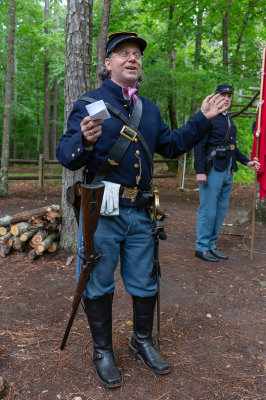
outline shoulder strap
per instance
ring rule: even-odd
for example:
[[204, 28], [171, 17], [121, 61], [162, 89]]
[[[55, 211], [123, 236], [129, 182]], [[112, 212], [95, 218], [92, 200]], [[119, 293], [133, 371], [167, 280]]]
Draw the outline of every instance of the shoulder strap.
[[227, 113], [227, 122], [228, 126], [226, 134], [221, 144], [222, 145], [224, 145], [226, 143], [230, 133], [231, 127], [231, 123], [229, 115]]
[[[151, 175], [152, 177], [153, 169], [153, 159], [147, 144], [145, 140], [141, 134], [137, 129], [138, 128], [142, 113], [142, 102], [139, 96], [138, 96], [136, 105], [134, 106], [133, 111], [129, 119], [119, 110], [108, 103], [104, 103], [110, 112], [124, 122], [124, 126], [121, 131], [118, 139], [113, 147], [109, 153], [107, 157], [98, 170], [92, 182], [93, 184], [101, 181], [110, 173], [114, 166], [118, 166], [127, 149], [132, 141], [137, 137], [140, 142], [146, 153], [150, 169]], [[87, 96], [83, 96], [78, 100], [82, 100], [90, 103], [98, 101], [94, 99]]]

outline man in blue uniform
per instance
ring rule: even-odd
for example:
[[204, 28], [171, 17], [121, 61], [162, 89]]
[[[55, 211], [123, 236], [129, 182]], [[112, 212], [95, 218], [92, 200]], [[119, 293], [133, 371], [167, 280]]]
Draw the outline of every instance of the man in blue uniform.
[[[84, 305], [94, 343], [94, 352], [93, 359], [98, 377], [105, 387], [115, 387], [121, 385], [122, 381], [114, 359], [112, 343], [112, 301], [115, 288], [114, 281], [114, 273], [120, 257], [121, 274], [126, 291], [133, 297], [133, 334], [129, 347], [131, 354], [142, 361], [146, 367], [156, 374], [167, 374], [170, 370], [169, 365], [155, 349], [152, 337], [153, 318], [158, 288], [153, 272], [153, 261], [154, 243], [151, 234], [151, 222], [147, 209], [147, 201], [150, 197], [152, 174], [151, 161], [155, 152], [167, 157], [175, 158], [189, 150], [207, 134], [212, 126], [209, 120], [224, 110], [224, 99], [218, 94], [209, 96], [203, 101], [201, 109], [186, 125], [177, 130], [171, 131], [162, 118], [158, 107], [148, 99], [138, 96], [138, 88], [141, 78], [142, 56], [147, 42], [133, 32], [119, 32], [109, 36], [107, 43], [105, 64], [101, 75], [104, 80], [101, 87], [86, 94], [91, 98], [103, 101], [120, 112], [120, 116], [111, 111], [111, 118], [104, 120], [92, 120], [85, 109], [86, 102], [80, 100], [75, 103], [68, 120], [66, 133], [61, 137], [57, 147], [57, 156], [61, 164], [73, 171], [85, 166], [85, 179], [88, 184], [99, 176], [98, 170], [103, 163], [113, 165], [101, 179], [106, 183], [100, 219], [94, 237], [94, 245], [97, 253], [103, 255], [93, 270], [84, 293]], [[118, 163], [108, 153], [122, 136], [128, 145]], [[135, 129], [127, 129], [121, 119], [127, 118], [134, 115]], [[80, 223], [78, 247], [82, 256], [82, 224]], [[80, 259], [78, 256], [77, 276], [80, 272]]]
[[[201, 142], [195, 146], [194, 152], [195, 156], [195, 168], [199, 185], [199, 191], [200, 205], [198, 210], [197, 227], [196, 226], [197, 235], [195, 256], [206, 261], [216, 262], [220, 259], [228, 259], [227, 255], [220, 252], [216, 247], [216, 242], [227, 211], [232, 186], [233, 176], [232, 171], [237, 171], [237, 161], [250, 168], [258, 170], [261, 165], [256, 161], [251, 161], [243, 154], [239, 150], [236, 145], [236, 128], [231, 118], [227, 112], [231, 105], [233, 93], [233, 86], [224, 84], [217, 87], [216, 92], [221, 94], [226, 101], [225, 105], [226, 111], [218, 115], [211, 120], [212, 128], [209, 134], [205, 136]], [[207, 173], [208, 165], [210, 165], [210, 169]], [[208, 162], [206, 156], [210, 158]]]

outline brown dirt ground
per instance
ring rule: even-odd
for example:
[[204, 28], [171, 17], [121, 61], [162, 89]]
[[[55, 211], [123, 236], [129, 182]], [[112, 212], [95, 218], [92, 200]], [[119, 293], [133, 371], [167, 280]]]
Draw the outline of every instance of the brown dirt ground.
[[[175, 179], [159, 179], [154, 182], [159, 187], [162, 207], [170, 216], [164, 221], [168, 239], [160, 244], [160, 253], [163, 283], [161, 290], [161, 351], [172, 367], [171, 373], [164, 376], [157, 376], [145, 369], [141, 362], [131, 358], [127, 350], [127, 344], [132, 331], [131, 299], [124, 289], [117, 271], [116, 278], [116, 291], [114, 299], [114, 349], [118, 367], [123, 376], [123, 387], [111, 390], [104, 389], [95, 377], [92, 359], [91, 337], [84, 313], [80, 307], [64, 351], [59, 349], [71, 309], [71, 298], [74, 292], [74, 262], [66, 267], [67, 254], [61, 250], [55, 254], [48, 254], [30, 263], [22, 252], [0, 259], [0, 375], [5, 379], [5, 389], [0, 398], [7, 400], [98, 400], [102, 399], [159, 400], [207, 400], [211, 399], [242, 400], [265, 400], [265, 305], [264, 300], [266, 283], [265, 272], [265, 225], [256, 223], [253, 261], [250, 257], [251, 221], [242, 221], [251, 207], [253, 192], [252, 186], [234, 184], [228, 214], [218, 242], [219, 248], [229, 254], [230, 260], [212, 264], [194, 258], [195, 227], [198, 199], [194, 177], [190, 176], [185, 182], [186, 191], [177, 191]], [[44, 193], [39, 193], [37, 183], [13, 182], [10, 186], [10, 198], [0, 200], [0, 216], [12, 215], [20, 211], [50, 204], [60, 203], [60, 184], [46, 184]]]

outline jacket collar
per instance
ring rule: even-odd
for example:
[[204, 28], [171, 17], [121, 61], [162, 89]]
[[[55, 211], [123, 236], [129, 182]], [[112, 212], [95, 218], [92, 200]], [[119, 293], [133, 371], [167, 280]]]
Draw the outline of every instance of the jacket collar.
[[122, 87], [118, 85], [108, 78], [106, 78], [103, 83], [102, 86], [103, 89], [107, 89], [109, 92], [111, 89], [113, 96], [114, 96], [119, 98], [123, 100], [125, 100], [123, 95], [122, 88]]

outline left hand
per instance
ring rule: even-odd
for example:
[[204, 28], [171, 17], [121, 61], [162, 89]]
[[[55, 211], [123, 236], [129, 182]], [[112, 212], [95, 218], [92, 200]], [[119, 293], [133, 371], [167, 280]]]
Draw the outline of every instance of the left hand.
[[197, 181], [199, 184], [203, 184], [207, 183], [207, 176], [204, 172], [204, 174], [197, 174]]
[[226, 101], [226, 98], [225, 98], [218, 93], [219, 94], [213, 94], [206, 97], [202, 103], [201, 108], [202, 113], [204, 114], [207, 119], [211, 119], [213, 118], [219, 114], [226, 111], [228, 107], [225, 105]]
[[252, 161], [251, 161], [247, 163], [247, 167], [253, 170], [259, 171], [260, 167], [260, 163], [258, 161], [254, 160]]

